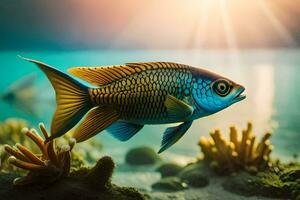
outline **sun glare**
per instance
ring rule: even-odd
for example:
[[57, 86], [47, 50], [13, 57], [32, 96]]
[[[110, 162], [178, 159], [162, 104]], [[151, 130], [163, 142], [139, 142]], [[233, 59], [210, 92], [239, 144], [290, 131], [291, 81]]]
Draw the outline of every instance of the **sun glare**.
[[198, 49], [221, 48], [227, 48], [231, 53], [231, 58], [235, 64], [239, 64], [239, 49], [251, 46], [276, 46], [280, 42], [289, 47], [293, 47], [296, 43], [292, 35], [287, 28], [292, 21], [281, 21], [287, 18], [286, 14], [283, 19], [275, 12], [274, 5], [278, 6], [275, 1], [265, 0], [246, 1], [238, 0], [189, 0], [185, 1], [177, 0], [171, 0], [161, 1], [155, 0], [153, 1], [142, 1], [137, 5], [133, 15], [125, 21], [115, 34], [111, 47], [124, 47], [132, 45], [135, 47], [156, 48], [160, 49], [165, 47], [176, 48]]

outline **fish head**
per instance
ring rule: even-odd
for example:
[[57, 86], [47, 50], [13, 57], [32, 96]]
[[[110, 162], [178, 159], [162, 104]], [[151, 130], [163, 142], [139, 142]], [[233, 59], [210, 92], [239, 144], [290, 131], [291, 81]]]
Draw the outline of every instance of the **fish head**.
[[201, 70], [202, 71], [198, 71], [194, 77], [194, 84], [197, 84], [193, 88], [192, 94], [198, 108], [201, 109], [201, 108], [208, 112], [208, 114], [217, 112], [226, 108], [233, 104], [243, 100], [247, 97], [241, 93], [245, 92], [245, 87], [229, 79], [207, 71]]

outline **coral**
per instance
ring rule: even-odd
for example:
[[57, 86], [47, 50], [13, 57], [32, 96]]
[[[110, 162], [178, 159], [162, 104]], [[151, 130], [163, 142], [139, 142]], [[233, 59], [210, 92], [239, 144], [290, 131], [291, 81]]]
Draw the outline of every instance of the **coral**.
[[[58, 200], [70, 198], [74, 200], [91, 199], [133, 199], [131, 200], [145, 199], [145, 197], [133, 188], [118, 187], [110, 182], [115, 165], [113, 161], [110, 157], [102, 157], [92, 169], [87, 168], [82, 156], [75, 151], [71, 151], [75, 144], [75, 140], [69, 137], [66, 145], [66, 138], [49, 141], [47, 144], [35, 129], [23, 128], [22, 132], [25, 137], [30, 139], [38, 148], [40, 153], [35, 153], [25, 146], [18, 143], [13, 147], [8, 145], [4, 145], [5, 151], [11, 155], [8, 160], [11, 165], [29, 171], [27, 175], [19, 178], [19, 175], [12, 173], [4, 173], [0, 174], [0, 197], [6, 199], [43, 199], [47, 200], [54, 199]], [[40, 130], [46, 139], [49, 135], [43, 124], [39, 125]], [[19, 187], [12, 187], [11, 182], [13, 178], [13, 185]]]
[[160, 159], [160, 158], [157, 154], [152, 148], [148, 147], [144, 146], [146, 147], [140, 147], [134, 148], [128, 151], [125, 158], [126, 163], [130, 164], [131, 165], [152, 165], [157, 163]]
[[204, 155], [204, 161], [207, 161], [212, 168], [216, 169], [217, 172], [222, 174], [227, 173], [231, 173], [237, 171], [241, 169], [246, 170], [250, 172], [256, 173], [258, 171], [263, 170], [271, 166], [270, 157], [270, 153], [272, 152], [273, 146], [272, 147], [269, 140], [271, 133], [269, 132], [265, 133], [258, 144], [255, 144], [256, 136], [252, 132], [252, 123], [248, 123], [247, 128], [242, 131], [242, 136], [239, 141], [237, 129], [234, 126], [230, 127], [230, 139], [228, 140], [225, 139], [220, 130], [216, 130], [210, 133], [211, 138], [208, 139], [203, 137], [202, 136], [198, 143], [201, 148]]
[[[99, 138], [95, 138], [88, 140], [83, 143], [79, 143], [74, 146], [74, 148], [72, 152], [76, 152], [76, 154], [84, 159], [86, 165], [87, 164], [92, 164], [98, 161], [98, 160], [102, 155], [101, 150], [103, 149], [103, 145], [102, 144], [98, 139]], [[63, 142], [67, 141], [72, 137], [74, 129], [73, 131], [73, 129], [64, 135], [63, 139]]]
[[[45, 144], [45, 140], [39, 135], [35, 129], [23, 128], [22, 132], [35, 143], [40, 150], [42, 154], [36, 154], [26, 147], [18, 143], [13, 147], [5, 145], [6, 152], [12, 155], [9, 159], [9, 163], [24, 170], [28, 170], [30, 172], [25, 176], [14, 180], [14, 185], [24, 185], [36, 183], [52, 183], [63, 177], [67, 176], [70, 170], [71, 164], [71, 159], [70, 152], [75, 144], [75, 140], [70, 140], [69, 145], [55, 145], [53, 140]], [[45, 139], [49, 137], [49, 135], [43, 124], [40, 124], [39, 127], [45, 138]]]

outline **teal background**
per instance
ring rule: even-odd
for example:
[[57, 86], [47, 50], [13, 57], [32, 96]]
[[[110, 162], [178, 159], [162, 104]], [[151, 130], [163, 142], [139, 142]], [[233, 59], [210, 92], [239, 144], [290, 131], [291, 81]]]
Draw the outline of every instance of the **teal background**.
[[[300, 152], [299, 140], [300, 136], [299, 111], [300, 101], [299, 78], [300, 66], [299, 49], [282, 49], [280, 50], [241, 50], [237, 56], [227, 51], [217, 50], [200, 51], [196, 50], [172, 50], [142, 51], [138, 50], [114, 51], [110, 50], [84, 51], [17, 52], [13, 51], [0, 53], [1, 67], [0, 80], [0, 91], [4, 92], [8, 87], [12, 83], [28, 74], [37, 73], [37, 78], [35, 86], [37, 91], [37, 102], [33, 102], [32, 106], [38, 110], [39, 114], [38, 118], [27, 115], [6, 102], [0, 101], [0, 121], [10, 117], [20, 117], [29, 120], [33, 126], [42, 121], [49, 127], [55, 107], [55, 96], [52, 88], [45, 76], [35, 65], [20, 59], [17, 55], [36, 59], [49, 64], [65, 72], [71, 66], [95, 66], [119, 64], [128, 62], [149, 61], [170, 61], [188, 64], [195, 66], [200, 66], [223, 75], [245, 86], [247, 96], [246, 100], [238, 103], [214, 115], [195, 121], [191, 128], [180, 141], [162, 155], [167, 159], [181, 163], [185, 163], [199, 154], [200, 150], [196, 143], [200, 136], [207, 136], [212, 129], [221, 128], [224, 133], [228, 134], [228, 127], [235, 123], [240, 129], [245, 127], [248, 120], [254, 122], [254, 130], [258, 137], [268, 130], [273, 130], [274, 134], [271, 140], [275, 147], [273, 156], [278, 156], [284, 159], [290, 159], [293, 154]], [[116, 140], [104, 132], [96, 136], [104, 145], [104, 154], [112, 155], [119, 163], [123, 163], [124, 153], [133, 146], [146, 145], [159, 149], [163, 131], [168, 125], [147, 126], [139, 133], [129, 141], [124, 143]]]

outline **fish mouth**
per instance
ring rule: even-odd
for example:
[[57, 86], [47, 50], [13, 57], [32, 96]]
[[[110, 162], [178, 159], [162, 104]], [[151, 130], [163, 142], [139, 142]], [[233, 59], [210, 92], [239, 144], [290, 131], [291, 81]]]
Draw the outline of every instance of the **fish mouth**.
[[241, 94], [245, 91], [245, 87], [241, 86], [239, 86], [239, 88], [237, 90], [237, 95], [233, 98], [234, 102], [238, 102], [246, 98], [246, 95], [245, 94]]

